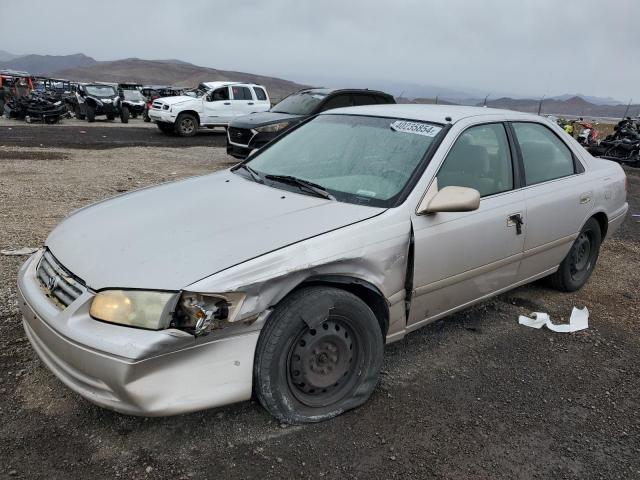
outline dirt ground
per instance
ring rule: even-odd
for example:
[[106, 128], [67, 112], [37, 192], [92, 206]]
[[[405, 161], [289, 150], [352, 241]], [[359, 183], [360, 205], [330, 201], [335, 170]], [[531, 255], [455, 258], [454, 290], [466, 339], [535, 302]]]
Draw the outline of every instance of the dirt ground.
[[54, 147], [59, 148], [106, 149], [139, 146], [174, 148], [181, 148], [195, 146], [226, 146], [226, 134], [224, 129], [201, 129], [195, 137], [189, 138], [183, 138], [175, 136], [168, 136], [159, 131], [155, 124], [143, 122], [140, 118], [130, 120], [128, 124], [124, 125], [118, 120], [110, 121], [98, 118], [94, 123], [73, 119], [62, 120], [60, 124], [51, 125], [41, 124], [28, 124], [24, 122], [5, 118], [0, 115], [0, 146], [11, 146], [49, 148]]
[[[96, 407], [67, 389], [41, 363], [25, 338], [16, 301], [15, 277], [24, 257], [0, 256], [0, 478], [86, 479], [295, 478], [473, 478], [640, 479], [640, 335], [637, 328], [640, 311], [640, 224], [629, 218], [615, 237], [605, 242], [594, 276], [582, 291], [563, 295], [539, 283], [520, 288], [408, 335], [404, 340], [387, 347], [382, 381], [368, 404], [331, 421], [307, 426], [281, 426], [254, 401], [177, 417], [146, 419], [121, 415]], [[135, 188], [220, 169], [234, 162], [219, 147], [79, 149], [33, 148], [0, 147], [0, 250], [41, 245], [49, 231], [69, 212], [88, 203]], [[518, 326], [517, 315], [539, 310], [548, 312], [554, 321], [566, 320], [573, 305], [590, 308], [590, 328], [579, 333], [561, 334]], [[640, 175], [628, 171], [631, 212], [640, 214]], [[0, 146], [6, 139], [0, 125]]]

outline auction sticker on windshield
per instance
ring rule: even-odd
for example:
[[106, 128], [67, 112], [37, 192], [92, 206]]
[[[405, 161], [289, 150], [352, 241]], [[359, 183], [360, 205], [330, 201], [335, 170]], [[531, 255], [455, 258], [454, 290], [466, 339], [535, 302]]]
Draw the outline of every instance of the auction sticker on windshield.
[[390, 128], [395, 131], [405, 133], [409, 133], [431, 137], [435, 137], [441, 130], [441, 127], [418, 122], [400, 120], [391, 123]]

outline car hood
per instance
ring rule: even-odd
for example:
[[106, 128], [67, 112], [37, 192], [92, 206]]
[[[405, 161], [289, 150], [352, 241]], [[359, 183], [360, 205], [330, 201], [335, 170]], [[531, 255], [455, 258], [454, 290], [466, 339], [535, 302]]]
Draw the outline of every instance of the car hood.
[[53, 230], [45, 243], [61, 264], [93, 289], [114, 288], [135, 288], [169, 290], [179, 290], [198, 280], [245, 261], [297, 242], [380, 214], [383, 209], [337, 202], [262, 185], [226, 170], [217, 173], [139, 190], [103, 201], [75, 212]]
[[173, 96], [171, 97], [165, 97], [159, 98], [155, 100], [167, 105], [175, 105], [190, 102], [199, 102], [202, 100], [196, 97], [186, 96]]
[[249, 129], [269, 124], [287, 121], [300, 121], [307, 116], [303, 116], [267, 111], [268, 112], [263, 112], [244, 115], [233, 120], [230, 125], [232, 127]]

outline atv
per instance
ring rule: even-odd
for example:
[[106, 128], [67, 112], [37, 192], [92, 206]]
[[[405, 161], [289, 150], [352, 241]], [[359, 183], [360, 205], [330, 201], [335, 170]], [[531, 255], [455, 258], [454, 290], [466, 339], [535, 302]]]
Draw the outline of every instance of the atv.
[[119, 93], [114, 86], [105, 84], [83, 84], [77, 86], [76, 97], [76, 101], [74, 107], [74, 112], [77, 118], [84, 120], [85, 118], [90, 122], [94, 122], [96, 117], [103, 115], [109, 120], [113, 120], [116, 116], [120, 117], [122, 123], [128, 123], [130, 114], [128, 106], [123, 101], [124, 97], [123, 92]]

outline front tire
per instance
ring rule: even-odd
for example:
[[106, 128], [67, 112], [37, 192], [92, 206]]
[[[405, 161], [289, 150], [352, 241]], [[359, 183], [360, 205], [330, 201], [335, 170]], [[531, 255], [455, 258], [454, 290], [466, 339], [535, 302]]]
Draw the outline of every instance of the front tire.
[[95, 111], [94, 107], [90, 106], [91, 105], [86, 105], [86, 117], [89, 123], [91, 123], [95, 122]]
[[193, 115], [187, 113], [183, 113], [178, 116], [175, 123], [175, 130], [178, 135], [184, 137], [190, 137], [195, 136], [198, 130], [199, 124], [198, 119]]
[[569, 252], [560, 265], [557, 271], [548, 278], [553, 287], [561, 291], [568, 292], [573, 292], [583, 287], [590, 277], [595, 267], [599, 254], [601, 242], [601, 230], [599, 224], [595, 218], [590, 218], [585, 224], [573, 244]]
[[383, 336], [377, 319], [372, 311], [361, 299], [350, 293], [339, 289], [327, 287], [310, 287], [295, 292], [280, 303], [263, 328], [257, 347], [254, 365], [254, 384], [257, 397], [266, 410], [282, 422], [294, 424], [317, 422], [329, 419], [365, 403], [377, 385], [383, 357]]
[[120, 115], [121, 122], [124, 123], [128, 123], [130, 114], [128, 107], [122, 107]]

